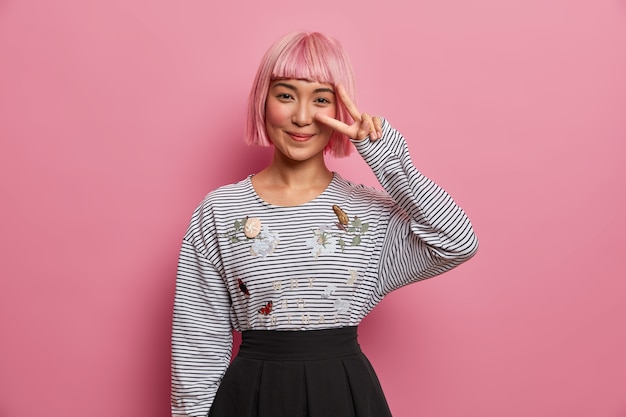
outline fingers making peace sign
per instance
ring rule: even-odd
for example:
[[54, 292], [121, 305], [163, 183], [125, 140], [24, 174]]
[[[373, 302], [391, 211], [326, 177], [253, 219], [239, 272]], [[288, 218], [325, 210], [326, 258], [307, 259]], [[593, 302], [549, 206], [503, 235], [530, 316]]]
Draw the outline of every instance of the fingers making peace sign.
[[359, 141], [369, 137], [371, 141], [379, 140], [382, 136], [382, 121], [380, 117], [370, 115], [366, 113], [360, 113], [356, 106], [348, 95], [343, 85], [337, 84], [335, 87], [341, 101], [354, 121], [353, 125], [348, 125], [341, 121], [323, 114], [316, 113], [315, 118], [318, 122], [322, 123], [351, 138]]

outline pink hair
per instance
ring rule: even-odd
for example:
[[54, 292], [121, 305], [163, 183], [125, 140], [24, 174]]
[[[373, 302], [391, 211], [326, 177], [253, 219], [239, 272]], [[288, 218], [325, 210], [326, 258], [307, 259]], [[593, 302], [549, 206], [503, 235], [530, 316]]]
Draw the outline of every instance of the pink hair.
[[[270, 146], [271, 142], [265, 128], [265, 104], [271, 80], [289, 78], [313, 81], [335, 85], [341, 83], [345, 88], [348, 95], [355, 100], [355, 82], [351, 65], [339, 42], [322, 34], [315, 32], [295, 32], [285, 36], [270, 47], [262, 59], [260, 64], [249, 96], [246, 138], [246, 143], [263, 146]], [[337, 157], [347, 156], [352, 148], [349, 138], [335, 130], [324, 152]], [[352, 119], [337, 96], [337, 111], [336, 118], [348, 124], [353, 123]]]

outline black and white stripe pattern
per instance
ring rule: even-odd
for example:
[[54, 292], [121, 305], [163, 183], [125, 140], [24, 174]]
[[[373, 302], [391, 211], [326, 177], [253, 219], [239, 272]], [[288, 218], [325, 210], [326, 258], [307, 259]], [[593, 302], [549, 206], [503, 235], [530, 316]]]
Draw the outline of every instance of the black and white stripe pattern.
[[[404, 137], [383, 120], [383, 138], [374, 142], [367, 140], [355, 142], [356, 148], [372, 169], [386, 192], [351, 183], [336, 174], [328, 188], [314, 200], [296, 207], [278, 207], [262, 201], [255, 192], [249, 178], [213, 191], [203, 201], [194, 213], [183, 241], [179, 262], [173, 327], [172, 410], [174, 416], [203, 416], [207, 413], [222, 376], [229, 363], [232, 345], [231, 328], [238, 330], [255, 329], [304, 330], [357, 325], [386, 294], [402, 286], [446, 272], [473, 256], [477, 248], [477, 240], [467, 217], [446, 192], [419, 172], [412, 164]], [[260, 234], [254, 238], [246, 238], [242, 226], [248, 217], [260, 219], [262, 226]], [[349, 217], [348, 225], [341, 225], [332, 205], [339, 206]]]

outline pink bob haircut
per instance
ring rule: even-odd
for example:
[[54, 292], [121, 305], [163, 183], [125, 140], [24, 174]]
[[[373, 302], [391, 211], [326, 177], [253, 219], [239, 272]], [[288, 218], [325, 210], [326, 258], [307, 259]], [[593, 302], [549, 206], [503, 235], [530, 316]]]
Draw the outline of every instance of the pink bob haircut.
[[[339, 42], [322, 34], [315, 32], [296, 32], [287, 35], [277, 41], [266, 53], [261, 61], [249, 96], [246, 138], [246, 143], [253, 145], [271, 146], [271, 141], [268, 136], [265, 126], [265, 105], [271, 81], [278, 79], [297, 79], [313, 81], [335, 85], [341, 83], [350, 97], [355, 100], [355, 81], [351, 65]], [[350, 138], [336, 131], [332, 134], [324, 153], [337, 157], [347, 156], [352, 148]], [[337, 97], [337, 111], [336, 118], [348, 124], [354, 123], [350, 115]]]

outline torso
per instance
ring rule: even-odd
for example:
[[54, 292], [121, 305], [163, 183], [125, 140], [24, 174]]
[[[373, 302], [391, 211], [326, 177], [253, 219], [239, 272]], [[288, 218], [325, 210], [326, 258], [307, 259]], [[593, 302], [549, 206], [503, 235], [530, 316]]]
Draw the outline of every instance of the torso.
[[[298, 205], [276, 205], [262, 200], [252, 183], [254, 176], [236, 185], [222, 188], [212, 207], [214, 229], [217, 234], [220, 258], [214, 260], [225, 280], [232, 302], [231, 319], [236, 329], [306, 329], [357, 325], [371, 308], [372, 293], [376, 287], [376, 274], [369, 270], [375, 266], [384, 226], [379, 223], [380, 218], [387, 218], [385, 199], [380, 200], [369, 190], [349, 183], [337, 176], [329, 185], [310, 200]], [[249, 219], [260, 225], [260, 231], [252, 238], [244, 233], [245, 224]], [[334, 208], [334, 204], [345, 211], [349, 219], [348, 224], [342, 226]]]

